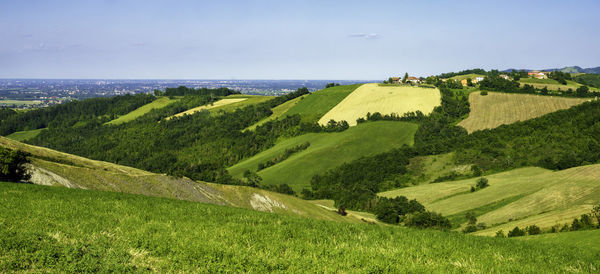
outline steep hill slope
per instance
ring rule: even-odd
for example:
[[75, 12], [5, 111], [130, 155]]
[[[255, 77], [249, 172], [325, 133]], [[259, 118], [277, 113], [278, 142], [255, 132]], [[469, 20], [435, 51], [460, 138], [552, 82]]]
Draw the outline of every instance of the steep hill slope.
[[170, 198], [253, 209], [258, 210], [304, 216], [320, 219], [350, 222], [361, 222], [356, 218], [345, 218], [333, 212], [300, 199], [290, 196], [249, 187], [223, 185], [192, 181], [186, 178], [176, 178], [160, 174], [156, 174], [133, 168], [85, 158], [40, 147], [33, 146], [17, 142], [0, 136], [0, 146], [15, 149], [19, 149], [32, 154], [31, 158], [32, 162], [29, 169], [32, 173], [32, 180], [35, 184], [108, 191], [121, 192], [151, 196]]
[[400, 195], [416, 199], [430, 209], [449, 216], [455, 220], [464, 220], [464, 215], [468, 212], [475, 213], [479, 222], [483, 222], [488, 225], [489, 229], [477, 232], [477, 234], [492, 235], [499, 229], [507, 231], [517, 226], [522, 227], [534, 224], [546, 229], [556, 224], [569, 223], [576, 217], [589, 212], [593, 206], [600, 203], [600, 165], [588, 165], [555, 172], [539, 168], [522, 168], [487, 176], [490, 186], [474, 192], [470, 191], [471, 186], [475, 186], [477, 178], [457, 181], [423, 185], [379, 193], [385, 197], [394, 197]]
[[248, 127], [244, 130], [252, 130], [256, 128], [258, 126], [262, 125], [267, 122], [277, 119], [284, 116], [287, 112], [302, 100], [309, 95], [304, 95], [288, 101], [273, 108], [272, 109], [272, 115], [259, 121], [251, 126]]
[[515, 94], [491, 92], [484, 96], [478, 92], [470, 93], [469, 100], [472, 109], [468, 117], [457, 125], [464, 127], [470, 133], [477, 130], [488, 129], [494, 128], [504, 124], [509, 124], [534, 118], [562, 109], [566, 109], [590, 100], [581, 98], [571, 98], [547, 96], [523, 94]]
[[310, 146], [305, 150], [298, 152], [281, 162], [258, 172], [263, 179], [263, 183], [270, 184], [287, 184], [297, 191], [310, 187], [310, 180], [312, 176], [358, 158], [383, 152], [399, 147], [405, 144], [412, 145], [414, 133], [418, 130], [416, 124], [401, 122], [380, 121], [361, 124], [339, 133], [311, 133], [281, 141], [271, 148], [228, 168], [229, 172], [234, 176], [241, 177], [246, 170], [256, 171], [259, 164], [265, 162], [283, 154], [285, 150], [309, 142]]
[[570, 245], [542, 243], [480, 237], [429, 230], [415, 230], [384, 226], [342, 224], [205, 204], [116, 193], [15, 184], [0, 183], [0, 204], [9, 209], [0, 211], [0, 254], [0, 271], [45, 272], [122, 272], [145, 271], [168, 272], [221, 272], [225, 268], [237, 272], [337, 272], [350, 270], [360, 272], [546, 272], [568, 271], [593, 272], [600, 268], [600, 258], [596, 250], [584, 249], [572, 249]]
[[408, 112], [420, 111], [426, 115], [432, 112], [434, 107], [440, 105], [441, 101], [441, 96], [438, 89], [412, 87], [408, 86], [381, 86], [378, 84], [374, 83], [372, 84], [365, 84], [358, 88], [318, 120], [320, 124], [325, 125], [332, 119], [336, 121], [346, 120], [351, 126], [357, 124], [356, 120], [362, 117], [366, 117], [368, 113], [378, 112], [384, 115], [394, 113], [398, 115], [402, 115]]

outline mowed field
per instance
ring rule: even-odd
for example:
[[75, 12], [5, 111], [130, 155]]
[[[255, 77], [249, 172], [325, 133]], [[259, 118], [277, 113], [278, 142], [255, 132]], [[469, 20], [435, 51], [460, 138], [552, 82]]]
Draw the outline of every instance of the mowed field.
[[291, 115], [298, 114], [302, 116], [302, 121], [307, 122], [316, 122], [329, 111], [355, 90], [363, 84], [355, 84], [351, 85], [337, 86], [320, 90], [310, 94], [287, 111], [284, 115]]
[[379, 83], [363, 84], [318, 120], [323, 126], [330, 120], [340, 121], [345, 120], [352, 126], [357, 124], [356, 120], [362, 117], [366, 117], [367, 113], [371, 113], [378, 112], [385, 115], [395, 113], [402, 116], [405, 112], [421, 111], [426, 115], [432, 112], [434, 108], [441, 104], [441, 95], [438, 89], [413, 87], [409, 86], [379, 86]]
[[0, 183], [0, 203], [5, 209], [0, 211], [0, 272], [197, 272], [216, 273], [225, 271], [251, 273], [288, 272], [294, 273], [317, 272], [388, 272], [399, 273], [494, 272], [507, 273], [594, 272], [600, 269], [600, 258], [596, 249], [575, 248], [562, 242], [549, 243], [501, 238], [480, 237], [432, 230], [415, 230], [400, 227], [332, 222], [199, 203], [126, 194], [20, 184]]
[[117, 125], [125, 123], [133, 120], [146, 114], [154, 109], [159, 109], [178, 101], [180, 99], [171, 99], [167, 97], [161, 97], [151, 102], [142, 106], [126, 114], [106, 123], [112, 125]]
[[478, 130], [494, 128], [504, 124], [509, 124], [534, 118], [562, 109], [566, 109], [584, 102], [591, 99], [577, 98], [571, 98], [547, 96], [524, 94], [513, 94], [493, 92], [489, 92], [488, 95], [483, 96], [478, 92], [474, 92], [469, 95], [469, 100], [471, 107], [470, 116], [457, 124], [463, 127], [470, 133]]
[[489, 180], [489, 187], [470, 193], [470, 188], [476, 184], [477, 178], [463, 180], [422, 185], [380, 193], [383, 197], [395, 197], [401, 195], [417, 200], [425, 205], [427, 209], [439, 212], [456, 221], [465, 222], [464, 215], [468, 212], [472, 212], [477, 216], [478, 222], [484, 222], [489, 228], [475, 233], [481, 235], [494, 235], [496, 231], [501, 229], [506, 232], [516, 226], [523, 227], [534, 224], [546, 229], [557, 224], [569, 223], [576, 217], [589, 212], [594, 205], [600, 204], [600, 165], [588, 165], [555, 172], [537, 167], [521, 168], [484, 177]]
[[[545, 87], [549, 90], [556, 90], [567, 91], [570, 87], [574, 92], [578, 87], [582, 86], [581, 84], [571, 80], [567, 80], [567, 85], [564, 85], [555, 80], [551, 79], [545, 79], [527, 78], [523, 78], [518, 81], [522, 84], [520, 85], [528, 84], [533, 86], [536, 88], [541, 89]], [[592, 87], [588, 87], [592, 90], [596, 91], [599, 89]]]
[[296, 191], [300, 191], [304, 188], [310, 189], [310, 179], [316, 174], [322, 173], [330, 169], [363, 156], [373, 155], [400, 147], [405, 144], [412, 145], [414, 134], [418, 128], [416, 124], [401, 122], [380, 121], [361, 124], [342, 132], [332, 133], [311, 133], [284, 140], [278, 143], [273, 147], [241, 162], [228, 169], [233, 176], [241, 177], [246, 170], [256, 171], [259, 163], [263, 163], [280, 155], [287, 149], [309, 142], [310, 146], [305, 150], [298, 152], [281, 162], [258, 172], [265, 184], [288, 184]]
[[238, 207], [262, 211], [307, 217], [317, 219], [345, 222], [361, 222], [358, 218], [345, 218], [332, 211], [296, 197], [249, 187], [224, 185], [193, 181], [185, 178], [176, 178], [161, 174], [157, 174], [134, 168], [101, 161], [93, 160], [41, 147], [33, 146], [14, 141], [4, 137], [0, 137], [0, 146], [25, 151], [31, 154], [31, 164], [28, 169], [32, 176], [31, 181], [36, 184], [41, 185], [127, 193], [151, 196]]

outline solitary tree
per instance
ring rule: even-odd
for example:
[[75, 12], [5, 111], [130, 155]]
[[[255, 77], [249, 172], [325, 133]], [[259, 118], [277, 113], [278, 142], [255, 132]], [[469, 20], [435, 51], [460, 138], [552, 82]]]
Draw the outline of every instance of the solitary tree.
[[591, 214], [597, 220], [598, 226], [599, 228], [600, 226], [600, 204], [593, 207]]
[[16, 182], [29, 180], [30, 176], [26, 171], [25, 165], [30, 162], [27, 158], [28, 154], [22, 151], [18, 150], [17, 151], [3, 148], [0, 147], [0, 181], [14, 181]]
[[406, 72], [402, 80], [402, 83], [406, 83], [408, 78], [408, 73]]

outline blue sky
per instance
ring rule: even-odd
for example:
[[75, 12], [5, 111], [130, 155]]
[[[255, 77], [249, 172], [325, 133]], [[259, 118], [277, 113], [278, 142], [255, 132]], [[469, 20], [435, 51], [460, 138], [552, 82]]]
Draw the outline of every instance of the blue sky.
[[412, 75], [422, 76], [471, 68], [544, 68], [577, 65], [584, 67], [600, 66], [600, 22], [597, 17], [600, 7], [600, 1], [354, 1], [136, 1], [132, 0], [72, 1], [0, 0], [0, 78], [107, 78], [124, 79], [147, 78], [174, 79], [381, 79], [408, 72]]

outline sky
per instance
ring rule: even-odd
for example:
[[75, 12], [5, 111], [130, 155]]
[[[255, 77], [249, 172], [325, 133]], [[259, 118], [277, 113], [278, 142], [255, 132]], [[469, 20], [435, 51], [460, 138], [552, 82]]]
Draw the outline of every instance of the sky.
[[0, 78], [137, 79], [325, 79], [374, 80], [405, 74], [424, 76], [473, 68], [496, 69], [519, 68], [541, 69], [577, 65], [585, 68], [600, 66], [600, 1], [556, 1], [552, 0], [506, 1], [352, 1], [310, 1], [238, 1], [134, 0], [74, 1], [0, 0]]

